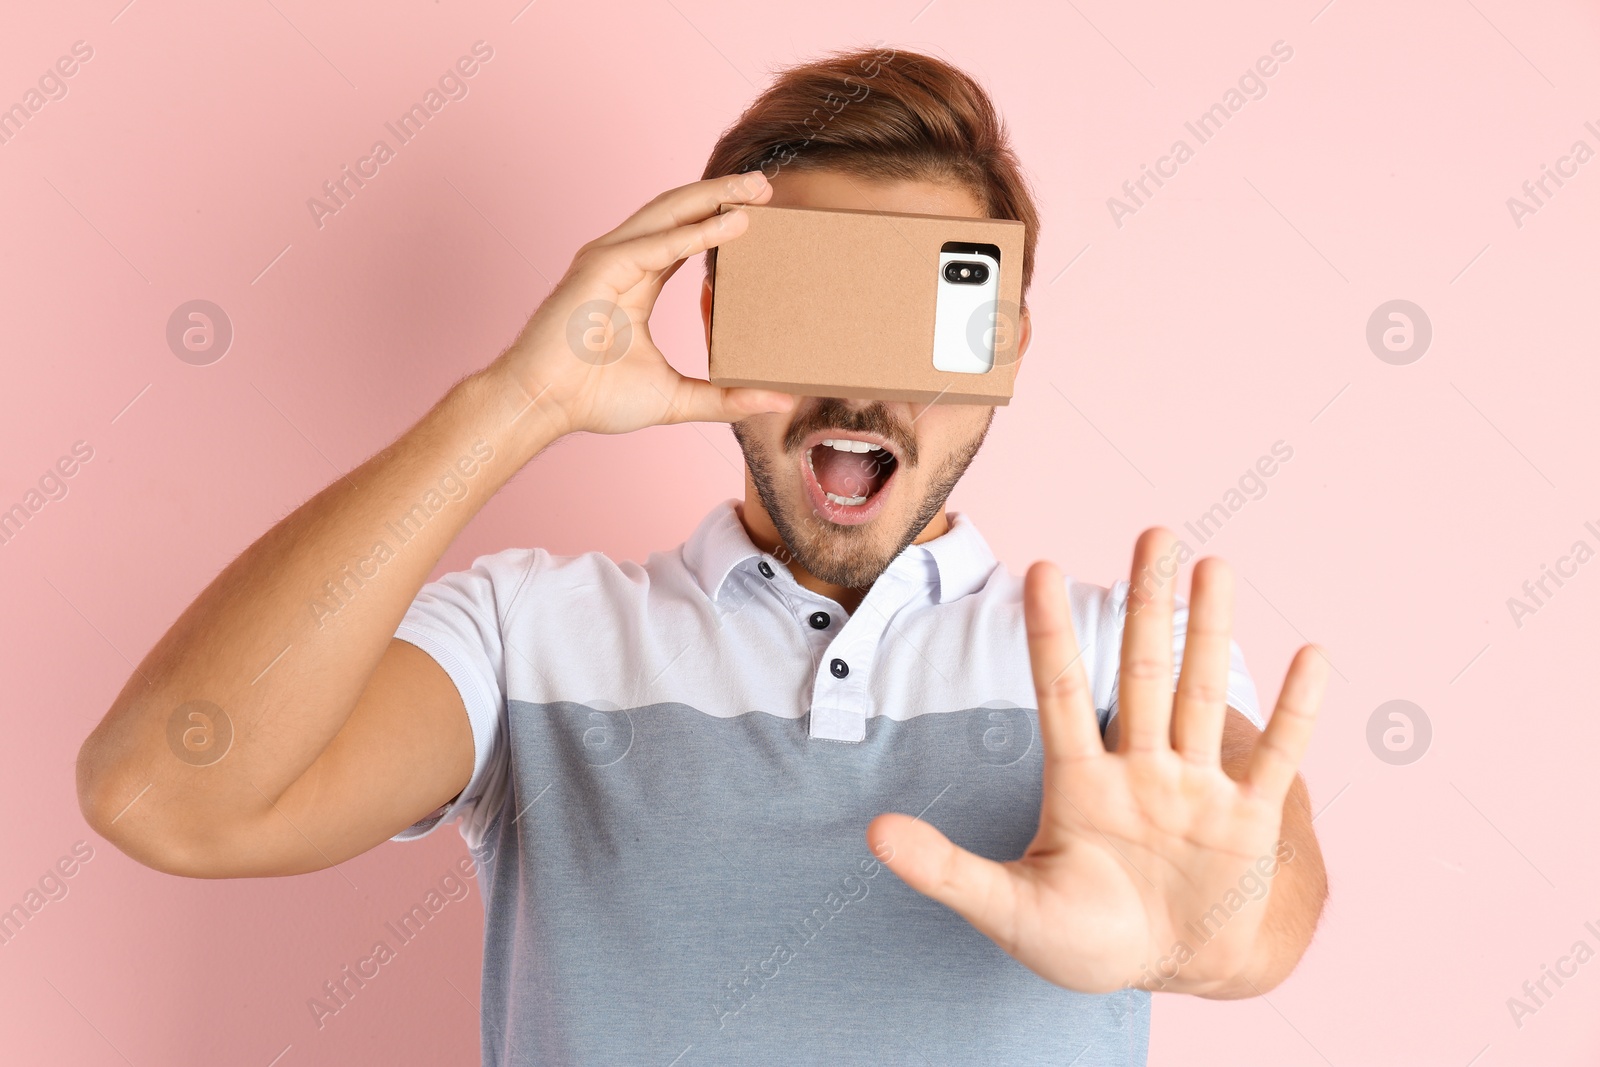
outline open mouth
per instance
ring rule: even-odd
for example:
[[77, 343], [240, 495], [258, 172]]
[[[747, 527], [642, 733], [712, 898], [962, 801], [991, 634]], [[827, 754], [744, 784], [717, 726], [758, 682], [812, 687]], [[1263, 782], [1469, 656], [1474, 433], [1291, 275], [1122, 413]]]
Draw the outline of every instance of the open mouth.
[[828, 431], [816, 436], [802, 451], [803, 479], [815, 510], [830, 521], [842, 524], [858, 524], [869, 520], [881, 509], [900, 461], [888, 442], [866, 434], [847, 434], [837, 431]]

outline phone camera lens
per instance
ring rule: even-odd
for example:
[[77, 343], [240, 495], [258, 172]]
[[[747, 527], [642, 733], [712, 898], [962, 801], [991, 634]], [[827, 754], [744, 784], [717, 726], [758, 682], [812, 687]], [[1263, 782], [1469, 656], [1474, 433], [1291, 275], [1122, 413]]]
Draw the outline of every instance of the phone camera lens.
[[953, 261], [945, 265], [943, 272], [944, 279], [950, 283], [981, 285], [987, 280], [989, 272], [987, 266], [980, 262], [966, 261]]

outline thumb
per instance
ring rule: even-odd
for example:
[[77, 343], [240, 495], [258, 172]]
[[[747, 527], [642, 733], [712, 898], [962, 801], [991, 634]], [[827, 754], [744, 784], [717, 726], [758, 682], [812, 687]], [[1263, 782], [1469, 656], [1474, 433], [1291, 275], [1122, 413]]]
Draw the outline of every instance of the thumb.
[[776, 391], [744, 387], [722, 388], [702, 380], [684, 377], [680, 387], [681, 393], [671, 401], [667, 421], [672, 423], [695, 422], [735, 422], [752, 415], [787, 412], [793, 409], [796, 399], [788, 394]]
[[974, 854], [953, 844], [942, 832], [927, 823], [903, 814], [882, 814], [870, 823], [866, 833], [869, 847], [906, 885], [954, 910], [970, 924], [1004, 948], [1011, 940], [1016, 910], [1015, 875], [1004, 865]]

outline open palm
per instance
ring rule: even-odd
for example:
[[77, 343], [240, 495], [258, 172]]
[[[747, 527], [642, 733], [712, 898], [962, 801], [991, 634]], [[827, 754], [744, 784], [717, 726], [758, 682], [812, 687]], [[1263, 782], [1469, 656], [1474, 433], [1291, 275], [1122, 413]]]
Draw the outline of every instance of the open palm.
[[1175, 602], [1172, 534], [1160, 529], [1145, 532], [1136, 546], [1119, 675], [1119, 736], [1112, 752], [1100, 737], [1088, 679], [1078, 650], [1061, 572], [1049, 563], [1036, 563], [1025, 576], [1025, 616], [1044, 756], [1042, 808], [1037, 832], [1021, 859], [999, 864], [952, 845], [936, 828], [904, 815], [880, 815], [867, 831], [870, 845], [913, 888], [949, 906], [1021, 963], [1053, 983], [1084, 993], [1168, 986], [1200, 993], [1239, 981], [1256, 953], [1272, 873], [1286, 857], [1278, 841], [1285, 799], [1307, 745], [1325, 684], [1325, 662], [1312, 645], [1301, 648], [1290, 667], [1277, 706], [1240, 782], [1228, 776], [1221, 764], [1231, 623], [1231, 574], [1222, 560], [1206, 559], [1195, 566], [1181, 674], [1174, 694], [1172, 629]]

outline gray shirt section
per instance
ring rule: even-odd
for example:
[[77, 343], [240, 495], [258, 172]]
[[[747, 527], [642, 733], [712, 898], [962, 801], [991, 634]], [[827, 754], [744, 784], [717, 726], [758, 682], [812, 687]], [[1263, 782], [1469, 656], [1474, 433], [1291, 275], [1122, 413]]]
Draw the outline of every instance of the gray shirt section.
[[510, 789], [479, 850], [487, 913], [482, 1003], [484, 1063], [503, 1067], [580, 1063], [652, 1064], [697, 1067], [765, 1062], [892, 1065], [969, 1064], [1135, 1065], [1146, 1061], [1151, 995], [1133, 990], [1097, 996], [1069, 992], [1032, 974], [950, 910], [910, 890], [865, 846], [865, 826], [882, 811], [919, 815], [960, 845], [997, 861], [1019, 857], [1038, 826], [1042, 768], [1036, 710], [1000, 705], [892, 719], [873, 717], [860, 744], [809, 739], [805, 721], [755, 712], [721, 718], [675, 702], [623, 710], [569, 702], [508, 703]]

